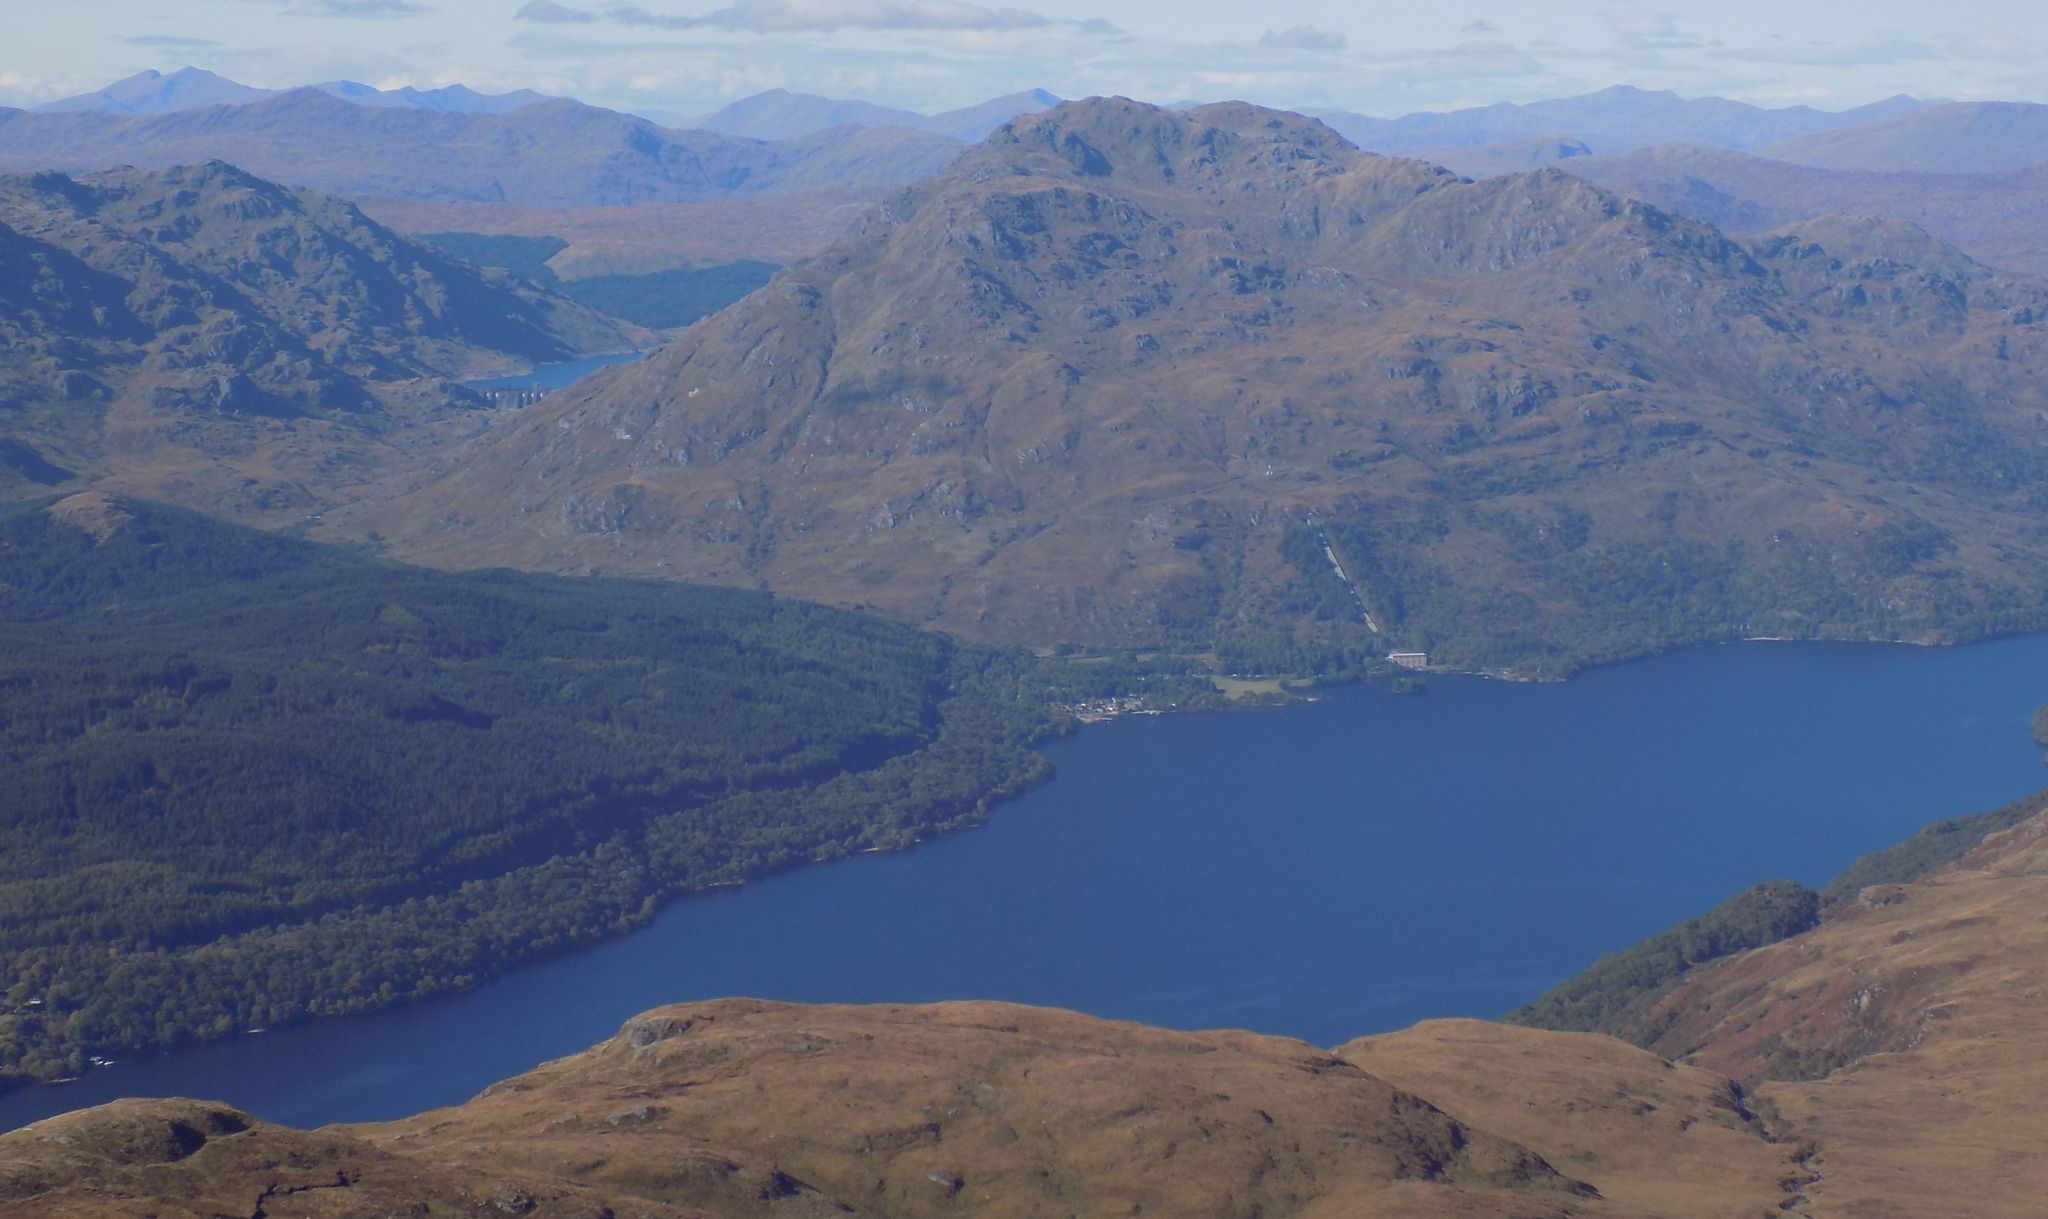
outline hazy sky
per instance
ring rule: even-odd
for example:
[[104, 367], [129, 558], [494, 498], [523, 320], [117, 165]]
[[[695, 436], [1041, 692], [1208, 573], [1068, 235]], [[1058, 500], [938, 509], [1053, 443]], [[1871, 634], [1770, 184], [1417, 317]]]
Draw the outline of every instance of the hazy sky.
[[1713, 3], [1438, 0], [1392, 4], [1311, 0], [1261, 5], [1209, 0], [1163, 4], [1115, 0], [750, 0], [8, 0], [0, 49], [0, 103], [23, 105], [94, 88], [137, 70], [197, 64], [255, 85], [282, 86], [346, 77], [381, 85], [465, 83], [492, 91], [525, 86], [664, 117], [696, 112], [775, 86], [932, 111], [1038, 85], [1069, 97], [1116, 92], [1158, 101], [1235, 97], [1284, 106], [1337, 106], [1378, 114], [1565, 95], [1619, 83], [1775, 104], [1855, 105], [1900, 92], [1963, 99], [1993, 97], [2048, 102], [2048, 5], [2036, 0], [1717, 0]]

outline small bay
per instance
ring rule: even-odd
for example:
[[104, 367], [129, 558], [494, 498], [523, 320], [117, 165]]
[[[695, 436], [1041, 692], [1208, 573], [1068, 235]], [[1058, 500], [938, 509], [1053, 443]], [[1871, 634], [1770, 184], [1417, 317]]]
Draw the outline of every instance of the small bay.
[[2048, 784], [2028, 716], [2048, 695], [2048, 635], [1949, 649], [1867, 645], [1748, 644], [1689, 651], [1540, 686], [1433, 676], [1426, 695], [1396, 698], [1381, 684], [1325, 690], [1318, 702], [1279, 709], [1133, 718], [1090, 727], [1049, 747], [1059, 778], [996, 811], [990, 825], [899, 854], [866, 856], [673, 902], [642, 932], [518, 970], [459, 996], [365, 1017], [317, 1022], [121, 1062], [76, 1082], [0, 1095], [0, 1130], [121, 1095], [203, 1095], [294, 1125], [389, 1118], [460, 1101], [494, 1081], [605, 1038], [634, 1013], [664, 1003], [730, 995], [821, 1002], [1011, 999], [1178, 1027], [1244, 1027], [1328, 1044], [1438, 1016], [1496, 1016], [1591, 962], [1766, 878], [1821, 884], [1858, 855], [1899, 840], [1930, 820], [1992, 808]]

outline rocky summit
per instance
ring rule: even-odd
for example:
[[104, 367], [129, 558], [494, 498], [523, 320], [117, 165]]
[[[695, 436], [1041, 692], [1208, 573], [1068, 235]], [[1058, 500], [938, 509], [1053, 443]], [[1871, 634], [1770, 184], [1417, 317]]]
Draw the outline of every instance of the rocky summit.
[[1747, 243], [1549, 170], [1471, 182], [1427, 163], [1364, 154], [1314, 120], [1237, 103], [1175, 111], [1099, 98], [1013, 121], [932, 179], [888, 198], [836, 244], [634, 366], [606, 372], [481, 435], [436, 474], [355, 520], [430, 562], [679, 575], [867, 606], [969, 636], [1039, 644], [1201, 643], [1265, 633], [1425, 649], [1452, 663], [1543, 671], [1689, 641], [1748, 635], [1949, 638], [2035, 622], [2048, 568], [2039, 497], [2048, 462], [2040, 371], [2048, 357], [2048, 287], [1988, 269], [1910, 227], [1833, 219]]

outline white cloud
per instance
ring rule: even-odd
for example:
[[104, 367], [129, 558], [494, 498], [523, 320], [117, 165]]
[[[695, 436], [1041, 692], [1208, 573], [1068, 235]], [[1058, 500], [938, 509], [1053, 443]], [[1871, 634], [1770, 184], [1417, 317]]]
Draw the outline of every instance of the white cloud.
[[1993, 33], [1967, 34], [1945, 34], [1934, 39], [1945, 53], [1958, 60], [1980, 62], [2018, 64], [2038, 66], [2042, 58], [2042, 48], [2035, 41], [2013, 31]]
[[1714, 58], [1765, 64], [1842, 67], [1899, 64], [1914, 61], [1940, 60], [1947, 57], [1941, 49], [1928, 42], [1904, 38], [1885, 38], [1852, 43], [1811, 42], [1739, 47], [1718, 47], [1708, 53]]
[[68, 74], [49, 76], [34, 75], [10, 69], [0, 69], [0, 105], [26, 108], [46, 102], [93, 91], [107, 84], [107, 80]]
[[1620, 46], [1633, 50], [1663, 51], [1696, 49], [1703, 45], [1701, 41], [1683, 31], [1675, 14], [1659, 10], [1636, 8], [1624, 9], [1610, 8], [1602, 10], [1601, 16]]
[[224, 44], [216, 40], [170, 35], [134, 35], [121, 38], [123, 44], [171, 50], [218, 47]]
[[417, 16], [432, 11], [431, 7], [416, 0], [301, 0], [281, 11], [287, 16], [382, 19]]
[[1267, 29], [1258, 41], [1260, 50], [1279, 50], [1327, 53], [1342, 52], [1348, 48], [1348, 39], [1342, 32], [1326, 31], [1309, 24], [1300, 24], [1285, 30]]
[[1107, 21], [1063, 21], [1015, 7], [992, 8], [962, 0], [743, 0], [700, 16], [656, 12], [634, 3], [615, 3], [596, 8], [574, 8], [549, 0], [531, 0], [515, 14], [517, 19], [546, 24], [586, 24], [601, 20], [622, 25], [677, 30], [710, 29], [759, 34], [876, 30], [988, 31], [1068, 26], [1104, 33], [1117, 32]]
[[514, 19], [549, 24], [589, 23], [596, 20], [596, 15], [588, 11], [572, 9], [552, 0], [530, 0], [514, 14]]

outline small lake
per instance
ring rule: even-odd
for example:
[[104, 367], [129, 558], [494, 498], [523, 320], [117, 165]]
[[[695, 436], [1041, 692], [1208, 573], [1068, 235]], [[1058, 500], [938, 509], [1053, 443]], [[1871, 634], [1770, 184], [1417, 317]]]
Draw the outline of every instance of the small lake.
[[1336, 689], [1312, 706], [1126, 720], [1090, 727], [1050, 748], [1060, 777], [998, 810], [991, 825], [898, 854], [801, 869], [748, 887], [674, 902], [643, 932], [514, 972], [461, 996], [366, 1017], [316, 1023], [121, 1063], [77, 1083], [0, 1096], [0, 1129], [121, 1095], [203, 1095], [294, 1125], [389, 1118], [463, 1100], [490, 1083], [607, 1037], [632, 1014], [663, 1003], [727, 995], [852, 1002], [1003, 998], [1179, 1027], [1238, 1026], [1328, 1044], [1438, 1016], [1496, 1016], [1609, 952], [1690, 916], [1754, 881], [1785, 876], [1818, 885], [1863, 852], [1893, 843], [1932, 819], [1991, 808], [2048, 784], [2028, 717], [2048, 696], [2048, 636], [1941, 651], [1889, 646], [1749, 644], [1682, 653], [1543, 686], [1436, 677], [1423, 697], [1393, 697], [1383, 685]]
[[467, 388], [484, 391], [551, 390], [565, 387], [601, 368], [637, 360], [643, 353], [637, 351], [591, 357], [578, 360], [538, 365], [523, 374], [468, 381], [464, 383]]

